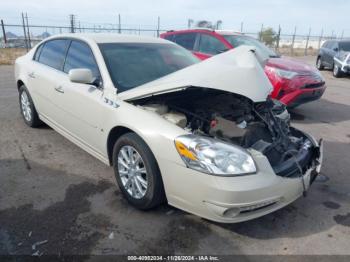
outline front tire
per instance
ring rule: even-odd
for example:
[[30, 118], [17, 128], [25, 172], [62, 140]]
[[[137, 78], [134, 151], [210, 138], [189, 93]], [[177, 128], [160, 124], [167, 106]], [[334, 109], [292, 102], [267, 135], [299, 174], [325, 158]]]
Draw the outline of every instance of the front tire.
[[341, 77], [342, 75], [341, 69], [340, 69], [338, 65], [334, 63], [333, 70], [333, 76], [337, 78]]
[[324, 68], [323, 64], [322, 63], [322, 58], [320, 57], [318, 57], [316, 62], [316, 66], [318, 70], [323, 70]]
[[153, 208], [159, 205], [165, 201], [165, 196], [161, 174], [158, 165], [154, 156], [150, 149], [147, 145], [139, 136], [134, 133], [128, 133], [121, 136], [114, 145], [113, 154], [113, 164], [116, 180], [121, 191], [124, 196], [130, 204], [139, 209], [145, 210]]
[[40, 120], [37, 112], [32, 99], [27, 89], [23, 84], [19, 89], [19, 105], [20, 103], [21, 114], [23, 118], [25, 123], [29, 126], [34, 128], [42, 125], [42, 121]]

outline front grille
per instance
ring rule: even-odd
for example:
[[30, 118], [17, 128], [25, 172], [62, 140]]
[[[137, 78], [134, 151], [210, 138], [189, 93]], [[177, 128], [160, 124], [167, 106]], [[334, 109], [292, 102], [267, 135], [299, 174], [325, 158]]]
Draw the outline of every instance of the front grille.
[[244, 207], [240, 207], [240, 213], [247, 213], [257, 211], [265, 208], [270, 207], [278, 203], [279, 202], [279, 198], [278, 200], [266, 201], [268, 202], [261, 203], [254, 205]]
[[318, 82], [324, 82], [324, 80], [322, 76], [321, 77], [320, 73], [316, 72], [299, 72], [298, 75], [299, 78], [311, 79]]
[[322, 87], [325, 83], [326, 82], [318, 82], [320, 83], [315, 83], [305, 84], [302, 88], [308, 89], [311, 88], [318, 88]]

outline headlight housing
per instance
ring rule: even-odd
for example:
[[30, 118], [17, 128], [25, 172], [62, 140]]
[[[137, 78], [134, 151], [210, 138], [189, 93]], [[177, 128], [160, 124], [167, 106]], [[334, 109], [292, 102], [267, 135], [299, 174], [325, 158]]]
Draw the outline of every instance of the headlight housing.
[[294, 77], [298, 75], [298, 73], [293, 71], [283, 70], [278, 68], [274, 68], [275, 71], [277, 75], [281, 77], [282, 78], [288, 79], [292, 79]]
[[177, 137], [175, 140], [175, 145], [177, 150], [187, 167], [191, 168], [195, 170], [209, 174], [226, 176], [251, 174], [256, 172], [256, 167], [253, 159], [247, 150], [240, 147], [216, 140], [208, 137], [198, 136], [190, 134]]

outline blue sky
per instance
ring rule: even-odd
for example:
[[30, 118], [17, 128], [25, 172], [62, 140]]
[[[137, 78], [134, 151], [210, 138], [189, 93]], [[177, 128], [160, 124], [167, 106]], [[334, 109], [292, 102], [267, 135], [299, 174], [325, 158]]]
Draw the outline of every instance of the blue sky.
[[210, 21], [223, 20], [223, 29], [230, 29], [239, 30], [243, 21], [244, 31], [255, 32], [259, 30], [262, 24], [277, 29], [280, 23], [282, 29], [282, 33], [289, 34], [293, 32], [295, 26], [297, 26], [297, 33], [306, 34], [311, 26], [312, 34], [317, 35], [324, 29], [324, 34], [330, 35], [332, 31], [339, 36], [344, 32], [344, 36], [350, 36], [350, 0], [344, 0], [303, 0], [248, 0], [244, 1], [238, 0], [179, 0], [175, 1], [157, 0], [152, 1], [142, 0], [53, 0], [47, 1], [31, 0], [1, 0], [0, 9], [0, 18], [4, 19], [5, 23], [20, 23], [20, 15], [21, 11], [28, 12], [30, 24], [63, 25], [68, 25], [68, 15], [72, 13], [77, 16], [77, 20], [86, 26], [93, 26], [93, 24], [117, 24], [117, 13], [121, 14], [123, 24], [130, 26], [148, 28], [156, 28], [157, 16], [161, 18], [161, 28], [166, 29], [186, 28], [188, 18], [195, 20], [205, 19]]

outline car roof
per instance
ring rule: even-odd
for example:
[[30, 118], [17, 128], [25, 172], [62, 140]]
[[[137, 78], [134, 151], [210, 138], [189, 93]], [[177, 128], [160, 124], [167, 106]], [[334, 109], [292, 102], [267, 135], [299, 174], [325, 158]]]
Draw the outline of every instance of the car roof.
[[245, 35], [242, 33], [237, 31], [231, 30], [215, 30], [215, 32], [221, 35]]
[[327, 40], [326, 42], [330, 42], [343, 43], [349, 43], [350, 41], [350, 39], [344, 39], [340, 40], [334, 39], [329, 39], [331, 40]]
[[220, 35], [245, 35], [242, 33], [237, 31], [231, 30], [216, 30], [209, 28], [189, 28], [191, 29], [174, 30], [170, 30], [165, 33], [161, 34], [170, 34], [183, 33], [200, 32], [205, 32], [216, 33]]
[[63, 38], [72, 38], [80, 40], [92, 41], [96, 43], [172, 43], [172, 42], [159, 38], [148, 36], [131, 35], [114, 33], [70, 33], [66, 34], [62, 34], [58, 35], [48, 38], [48, 39]]

